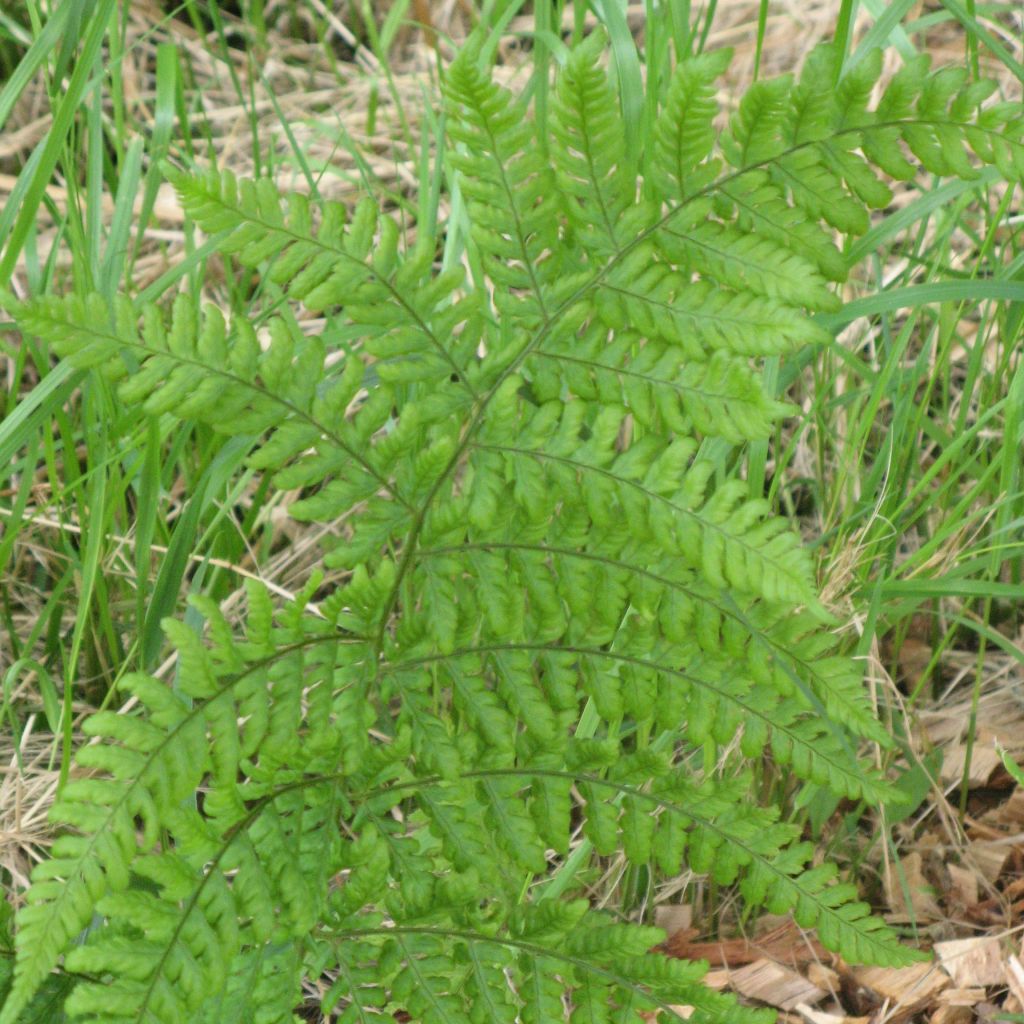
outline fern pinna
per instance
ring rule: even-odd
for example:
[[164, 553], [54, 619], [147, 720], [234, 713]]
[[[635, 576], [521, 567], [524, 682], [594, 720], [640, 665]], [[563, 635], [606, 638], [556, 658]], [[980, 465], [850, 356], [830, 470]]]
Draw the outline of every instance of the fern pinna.
[[767, 754], [810, 785], [874, 804], [894, 794], [854, 753], [859, 737], [889, 743], [862, 690], [858, 667], [835, 650], [799, 538], [731, 468], [746, 441], [764, 438], [789, 407], [766, 394], [756, 361], [827, 338], [810, 313], [836, 309], [847, 244], [891, 198], [881, 176], [970, 175], [984, 162], [1017, 179], [1023, 166], [1017, 108], [986, 104], [992, 85], [913, 60], [869, 107], [881, 59], [866, 59], [841, 76], [832, 47], [817, 49], [800, 77], [755, 83], [721, 131], [713, 83], [729, 62], [724, 51], [680, 61], [662, 95], [652, 138], [641, 153], [626, 153], [622, 115], [595, 35], [560, 68], [546, 124], [537, 126], [522, 100], [495, 84], [472, 46], [447, 71], [447, 171], [467, 204], [467, 267], [438, 265], [438, 239], [422, 224], [414, 245], [370, 197], [352, 211], [221, 174], [175, 180], [188, 215], [230, 256], [305, 310], [324, 311], [343, 348], [305, 332], [285, 301], [256, 323], [178, 295], [170, 313], [97, 298], [35, 301], [18, 308], [20, 325], [75, 363], [118, 378], [121, 399], [144, 415], [199, 421], [251, 444], [249, 463], [298, 498], [294, 518], [336, 524], [323, 560], [336, 585], [317, 572], [294, 602], [277, 608], [261, 586], [251, 586], [245, 630], [234, 630], [211, 599], [193, 601], [208, 623], [204, 639], [178, 620], [165, 623], [180, 664], [175, 689], [141, 673], [123, 680], [135, 710], [96, 713], [54, 817], [66, 826], [19, 913], [17, 972], [0, 1024], [11, 1024], [56, 965], [79, 977], [65, 1009], [75, 1021], [287, 1023], [313, 985], [328, 1019], [369, 1023], [400, 1009], [423, 1023], [641, 1021], [641, 1011], [691, 1005], [695, 1020], [750, 1021], [760, 1016], [701, 986], [702, 967], [651, 953], [661, 933], [599, 912], [546, 877], [563, 857], [623, 855], [630, 864], [673, 875], [685, 864], [776, 913], [788, 911], [850, 961], [898, 965], [914, 958], [827, 865], [808, 867], [811, 851], [775, 808], [751, 806], [743, 763]]

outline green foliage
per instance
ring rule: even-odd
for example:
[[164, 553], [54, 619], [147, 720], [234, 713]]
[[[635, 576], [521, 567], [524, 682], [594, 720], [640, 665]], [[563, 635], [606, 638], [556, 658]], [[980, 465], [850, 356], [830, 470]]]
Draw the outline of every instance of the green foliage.
[[701, 987], [702, 968], [650, 953], [661, 933], [604, 916], [580, 900], [545, 899], [532, 884], [582, 831], [596, 852], [672, 874], [684, 863], [775, 913], [789, 912], [850, 961], [900, 965], [914, 958], [827, 865], [808, 867], [811, 851], [776, 808], [751, 806], [745, 762], [769, 756], [801, 780], [874, 805], [898, 792], [854, 754], [860, 737], [888, 743], [862, 688], [858, 667], [837, 651], [815, 593], [811, 560], [793, 530], [711, 453], [763, 437], [789, 408], [765, 395], [757, 361], [827, 337], [808, 313], [836, 309], [846, 245], [891, 195], [880, 175], [971, 174], [981, 161], [1016, 179], [1024, 167], [1017, 110], [981, 104], [988, 87], [911, 63], [868, 108], [880, 62], [865, 60], [835, 88], [834, 51], [816, 50], [801, 78], [755, 83], [721, 132], [712, 85], [729, 60], [723, 52], [679, 63], [661, 103], [644, 181], [630, 176], [617, 94], [600, 65], [600, 37], [579, 46], [558, 76], [543, 139], [522, 101], [494, 83], [472, 46], [447, 70], [448, 166], [469, 206], [472, 274], [436, 267], [434, 238], [407, 245], [397, 221], [367, 198], [352, 212], [222, 174], [175, 180], [186, 210], [221, 250], [307, 310], [326, 312], [330, 331], [307, 335], [285, 302], [261, 323], [177, 296], [170, 313], [97, 298], [40, 299], [17, 309], [22, 330], [45, 339], [71, 363], [107, 374], [139, 416], [193, 419], [252, 445], [248, 463], [300, 497], [290, 507], [297, 519], [337, 524], [322, 560], [341, 582], [315, 574], [298, 599], [276, 609], [264, 588], [251, 586], [245, 632], [237, 633], [211, 600], [193, 599], [209, 626], [206, 640], [178, 621], [164, 623], [180, 662], [175, 690], [142, 673], [122, 681], [136, 709], [93, 715], [75, 774], [53, 814], [67, 829], [37, 873], [18, 923], [16, 973], [0, 1024], [13, 1024], [58, 962], [80, 978], [65, 1006], [72, 1020], [152, 1024], [190, 1020], [292, 1022], [304, 978], [322, 983], [324, 1012], [358, 1023], [399, 1008], [426, 1022], [640, 1021], [640, 1011], [691, 1003], [699, 1020], [758, 1021], [763, 1017]]

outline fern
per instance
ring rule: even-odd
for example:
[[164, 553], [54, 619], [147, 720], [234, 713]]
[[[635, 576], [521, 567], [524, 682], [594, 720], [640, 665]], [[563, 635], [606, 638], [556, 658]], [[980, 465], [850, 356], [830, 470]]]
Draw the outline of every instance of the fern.
[[[220, 249], [308, 310], [321, 310], [354, 346], [338, 352], [302, 329], [286, 303], [257, 325], [179, 295], [167, 313], [94, 297], [38, 300], [18, 307], [20, 325], [74, 363], [118, 379], [122, 400], [148, 418], [171, 414], [247, 440], [250, 465], [301, 496], [290, 508], [296, 519], [344, 523], [323, 554], [343, 582], [325, 589], [319, 572], [294, 602], [278, 607], [254, 584], [242, 634], [201, 597], [207, 640], [175, 620], [164, 624], [180, 663], [176, 691], [141, 673], [122, 681], [138, 710], [90, 717], [78, 777], [65, 788], [53, 816], [65, 827], [18, 917], [16, 972], [0, 1024], [13, 1024], [58, 962], [81, 977], [65, 1006], [73, 1020], [105, 1022], [292, 1021], [304, 979], [320, 982], [324, 1013], [361, 1023], [398, 1008], [427, 1023], [640, 1020], [641, 1011], [690, 1003], [701, 1020], [758, 1022], [761, 1016], [701, 987], [702, 967], [649, 954], [660, 933], [609, 919], [580, 900], [546, 899], [534, 884], [568, 849], [577, 824], [597, 852], [671, 874], [684, 862], [776, 913], [789, 911], [849, 960], [898, 965], [915, 958], [812, 853], [775, 808], [751, 808], [741, 762], [769, 755], [805, 782], [873, 804], [896, 797], [890, 784], [855, 756], [860, 737], [887, 744], [852, 663], [837, 650], [816, 595], [811, 561], [792, 529], [708, 454], [711, 438], [733, 446], [764, 437], [790, 407], [765, 395], [756, 360], [824, 339], [810, 312], [836, 309], [846, 244], [890, 197], [883, 175], [970, 174], [983, 162], [1016, 179], [1024, 168], [1018, 110], [981, 105], [990, 87], [915, 60], [894, 78], [874, 110], [867, 103], [881, 63], [866, 60], [835, 89], [834, 50], [817, 50], [802, 76], [754, 84], [723, 131], [715, 130], [714, 82], [729, 63], [725, 51], [679, 62], [662, 99], [642, 182], [629, 175], [622, 118], [596, 35], [577, 48], [558, 77], [545, 141], [522, 101], [494, 83], [471, 46], [448, 69], [449, 166], [470, 206], [473, 276], [436, 268], [434, 238], [406, 247], [398, 223], [367, 198], [352, 212], [221, 173], [174, 179], [185, 208]], [[728, 751], [720, 771], [696, 771]]]

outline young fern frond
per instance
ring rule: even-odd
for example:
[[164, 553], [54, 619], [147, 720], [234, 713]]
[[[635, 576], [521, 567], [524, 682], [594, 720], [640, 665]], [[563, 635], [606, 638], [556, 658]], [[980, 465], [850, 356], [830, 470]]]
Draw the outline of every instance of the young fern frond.
[[983, 162], [1016, 179], [1024, 169], [1019, 112], [1002, 104], [978, 109], [989, 87], [915, 61], [894, 78], [874, 111], [867, 104], [881, 64], [867, 59], [835, 84], [834, 50], [815, 52], [800, 79], [755, 83], [722, 133], [715, 129], [714, 81], [729, 61], [724, 52], [679, 62], [656, 121], [647, 181], [630, 178], [622, 119], [596, 36], [573, 52], [556, 85], [548, 139], [540, 140], [524, 103], [491, 81], [472, 46], [447, 71], [451, 171], [468, 203], [476, 278], [435, 268], [432, 238], [406, 249], [397, 222], [367, 198], [354, 212], [220, 174], [174, 177], [187, 213], [231, 256], [303, 308], [328, 313], [326, 337], [306, 334], [288, 304], [255, 322], [177, 297], [170, 312], [78, 297], [24, 304], [19, 323], [77, 365], [108, 374], [140, 416], [178, 416], [248, 440], [250, 466], [301, 497], [290, 506], [296, 518], [345, 524], [325, 546], [324, 565], [345, 572], [330, 588], [317, 573], [295, 601], [279, 609], [254, 585], [242, 636], [210, 600], [195, 598], [209, 637], [170, 620], [165, 628], [179, 660], [176, 692], [142, 673], [123, 680], [138, 709], [94, 715], [78, 763], [90, 773], [68, 784], [54, 813], [68, 829], [39, 870], [19, 921], [17, 974], [0, 1023], [12, 1024], [59, 958], [82, 979], [66, 1005], [74, 1019], [109, 1022], [250, 1021], [289, 1024], [304, 978], [320, 981], [330, 1019], [366, 1022], [400, 1009], [425, 1022], [641, 1021], [640, 1012], [687, 1003], [698, 1020], [751, 1024], [764, 1017], [700, 986], [702, 967], [651, 954], [658, 932], [610, 921], [580, 900], [535, 898], [533, 883], [582, 831], [596, 852], [671, 875], [684, 863], [776, 913], [790, 912], [848, 960], [899, 965], [915, 958], [827, 867], [808, 867], [811, 852], [776, 808], [751, 808], [743, 762], [768, 757], [808, 784], [872, 804], [897, 798], [892, 785], [856, 757], [860, 738], [888, 744], [852, 662], [824, 628], [810, 557], [791, 528], [702, 442], [737, 445], [765, 437], [790, 407], [766, 394], [756, 361], [827, 337], [809, 314], [838, 306], [831, 284], [847, 275], [843, 247], [889, 199], [885, 175], [970, 174]]

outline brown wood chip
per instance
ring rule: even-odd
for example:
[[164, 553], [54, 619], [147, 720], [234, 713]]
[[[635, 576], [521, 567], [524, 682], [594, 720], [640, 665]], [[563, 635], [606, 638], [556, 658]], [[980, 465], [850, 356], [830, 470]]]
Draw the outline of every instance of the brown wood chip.
[[783, 1010], [793, 1009], [799, 1004], [813, 1004], [824, 998], [827, 994], [798, 973], [771, 960], [762, 959], [731, 973], [730, 982], [733, 989], [743, 995]]
[[946, 866], [950, 877], [950, 898], [964, 907], [972, 906], [978, 903], [980, 896], [978, 874], [969, 868], [949, 862]]
[[821, 1011], [805, 1004], [799, 1004], [794, 1009], [810, 1024], [868, 1024], [871, 1018], [867, 1017], [855, 1017]]
[[815, 940], [801, 931], [794, 921], [789, 920], [780, 926], [752, 939], [739, 938], [709, 942], [695, 942], [696, 929], [688, 929], [669, 936], [662, 948], [668, 955], [682, 959], [706, 960], [713, 966], [737, 967], [763, 959], [770, 959], [796, 967], [816, 960], [831, 961], [831, 954]]
[[900, 859], [899, 870], [892, 870], [886, 874], [886, 896], [890, 909], [898, 914], [907, 914], [909, 906], [915, 920], [921, 922], [938, 920], [943, 914], [935, 895], [934, 887], [924, 874], [922, 857], [919, 851], [913, 851]]
[[1004, 966], [1005, 980], [1011, 994], [1020, 1004], [1024, 1009], [1024, 966], [1018, 956], [1012, 954], [1007, 960]]
[[890, 1009], [898, 1012], [889, 1015], [889, 1019], [902, 1018], [930, 1005], [941, 991], [951, 986], [951, 978], [934, 964], [922, 963], [903, 968], [870, 967], [855, 969], [853, 973], [857, 982], [880, 998], [890, 1002]]
[[[968, 775], [968, 784], [971, 789], [986, 786], [996, 771], [1002, 767], [1001, 758], [992, 746], [976, 744], [971, 751], [971, 760]], [[947, 785], [956, 785], [962, 780], [966, 761], [967, 747], [965, 743], [954, 743], [944, 750], [941, 772], [942, 782]]]
[[961, 1005], [939, 1005], [929, 1018], [929, 1024], [970, 1024], [974, 1017], [973, 1011], [970, 1007]]
[[1010, 853], [1010, 848], [1007, 844], [996, 841], [981, 840], [970, 843], [965, 854], [965, 858], [969, 865], [976, 867], [988, 882], [995, 883], [1001, 875]]
[[984, 1000], [986, 995], [985, 989], [979, 988], [956, 988], [954, 989], [947, 989], [939, 994], [938, 1001], [940, 1005], [968, 1006], [972, 1007]]
[[1004, 977], [1000, 945], [998, 939], [981, 937], [935, 943], [934, 950], [941, 964], [957, 986], [963, 988], [973, 986], [985, 987], [1004, 984]]

